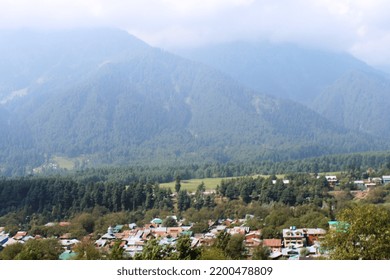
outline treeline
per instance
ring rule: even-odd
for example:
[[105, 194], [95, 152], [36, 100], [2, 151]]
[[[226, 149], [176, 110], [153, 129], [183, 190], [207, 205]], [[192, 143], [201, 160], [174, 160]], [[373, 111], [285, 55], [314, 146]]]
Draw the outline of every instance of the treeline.
[[262, 177], [255, 178], [247, 177], [237, 179], [222, 181], [220, 186], [217, 189], [218, 193], [231, 200], [240, 198], [243, 202], [248, 203], [253, 201], [257, 201], [261, 204], [268, 204], [278, 202], [291, 206], [301, 205], [305, 203], [314, 202], [317, 206], [321, 206], [324, 199], [331, 198], [328, 194], [330, 187], [325, 177], [318, 178], [308, 175], [302, 175], [299, 174], [295, 175], [286, 176], [289, 180], [285, 184], [282, 180], [272, 176], [266, 179]]
[[128, 185], [124, 185], [107, 183], [93, 183], [81, 184], [69, 178], [24, 178], [20, 179], [4, 179], [0, 181], [0, 216], [9, 213], [23, 210], [28, 216], [36, 213], [42, 214], [49, 219], [58, 220], [81, 212], [88, 211], [97, 206], [105, 207], [109, 212], [128, 211], [132, 211], [139, 208], [146, 209], [173, 209], [173, 204], [170, 190], [161, 188], [157, 185], [153, 185], [149, 183], [144, 184], [137, 182]]
[[[125, 185], [111, 182], [96, 182], [92, 181], [81, 183], [69, 178], [23, 178], [19, 179], [0, 179], [0, 216], [9, 213], [23, 210], [28, 216], [37, 213], [42, 214], [49, 219], [58, 220], [79, 213], [89, 211], [95, 207], [104, 207], [108, 212], [112, 212], [157, 209], [170, 211], [174, 210], [174, 195], [170, 189], [161, 188], [158, 184], [140, 181], [134, 181]], [[329, 187], [325, 178], [317, 179], [311, 175], [290, 175], [291, 183], [285, 185], [282, 180], [277, 180], [274, 184], [272, 176], [267, 179], [247, 177], [231, 180], [223, 180], [218, 188], [216, 193], [221, 199], [230, 200], [242, 200], [245, 204], [255, 201], [264, 204], [279, 202], [292, 206], [312, 202], [320, 206], [323, 199], [328, 198]], [[202, 208], [213, 208], [215, 204], [215, 193], [210, 194], [205, 192], [206, 188], [204, 184], [200, 184], [196, 192], [191, 194], [185, 190], [176, 189], [177, 195], [175, 200], [179, 213], [192, 207], [198, 210]]]
[[165, 183], [174, 181], [177, 176], [184, 180], [196, 178], [210, 178], [246, 176], [260, 174], [264, 175], [281, 174], [306, 173], [319, 173], [340, 171], [347, 172], [352, 172], [357, 176], [362, 176], [369, 169], [375, 170], [375, 176], [390, 174], [390, 152], [371, 152], [366, 153], [335, 155], [324, 156], [302, 160], [273, 162], [269, 161], [236, 162], [226, 163], [213, 162], [204, 164], [191, 164], [181, 165], [177, 164], [167, 165], [160, 165], [156, 164], [148, 166], [138, 165], [140, 166], [114, 167], [88, 168], [81, 170], [69, 172], [63, 171], [62, 174], [70, 176], [80, 183], [97, 182], [112, 182], [126, 184], [137, 181]]

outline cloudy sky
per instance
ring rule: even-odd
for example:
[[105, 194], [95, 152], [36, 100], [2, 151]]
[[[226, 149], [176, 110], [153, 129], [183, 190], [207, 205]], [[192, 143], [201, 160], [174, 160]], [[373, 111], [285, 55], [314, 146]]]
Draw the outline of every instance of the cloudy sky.
[[274, 42], [293, 42], [301, 45], [349, 52], [373, 65], [390, 65], [390, 1], [386, 0], [137, 0], [0, 0], [0, 29], [17, 28], [43, 28], [47, 29], [102, 26], [117, 27], [128, 31], [154, 46], [168, 48], [189, 47], [236, 40], [268, 40]]

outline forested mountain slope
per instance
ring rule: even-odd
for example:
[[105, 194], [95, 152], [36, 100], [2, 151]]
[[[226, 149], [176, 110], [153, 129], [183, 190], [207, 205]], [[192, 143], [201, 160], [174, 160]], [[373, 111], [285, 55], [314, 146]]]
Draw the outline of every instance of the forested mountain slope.
[[344, 74], [352, 70], [363, 70], [377, 72], [369, 66], [348, 54], [344, 53], [339, 53], [300, 47], [292, 44], [276, 44], [264, 42], [234, 42], [202, 47], [193, 49], [179, 50], [177, 52], [184, 56], [194, 60], [199, 61], [216, 68], [228, 74], [235, 79], [245, 85], [259, 91], [308, 105], [323, 91], [323, 89], [334, 82]]
[[387, 111], [390, 105], [390, 79], [380, 75], [359, 71], [353, 71], [346, 74], [324, 90], [322, 94], [318, 96], [313, 105], [314, 108], [321, 114], [336, 123], [342, 124], [343, 126], [379, 137], [386, 138], [390, 138], [389, 126], [390, 128], [390, 116]]
[[[0, 109], [4, 116], [0, 122], [6, 132], [9, 119], [19, 124], [12, 127], [12, 134], [26, 142], [33, 154], [26, 159], [32, 167], [39, 161], [57, 154], [74, 157], [83, 155], [98, 163], [145, 163], [192, 162], [271, 159], [275, 160], [299, 158], [334, 153], [383, 149], [385, 145], [373, 137], [363, 136], [332, 123], [314, 112], [299, 104], [265, 95], [245, 87], [224, 74], [207, 66], [187, 60], [162, 50], [151, 47], [123, 31], [102, 29], [39, 33], [24, 31], [1, 34], [0, 72], [5, 74], [0, 79]], [[1, 167], [20, 166], [14, 155], [22, 156], [27, 152], [11, 138], [2, 138]]]

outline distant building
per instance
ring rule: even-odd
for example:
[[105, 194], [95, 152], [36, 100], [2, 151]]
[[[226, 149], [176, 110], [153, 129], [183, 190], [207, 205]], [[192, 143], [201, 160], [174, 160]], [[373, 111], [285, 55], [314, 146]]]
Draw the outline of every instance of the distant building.
[[385, 185], [389, 183], [390, 183], [390, 175], [386, 175], [382, 176], [382, 181], [383, 185]]
[[321, 228], [308, 228], [303, 230], [307, 240], [307, 245], [310, 246], [314, 245], [324, 237], [327, 231]]
[[263, 246], [270, 248], [271, 252], [271, 255], [279, 256], [279, 254], [274, 254], [277, 253], [281, 253], [282, 251], [282, 240], [280, 239], [264, 239], [263, 242]]
[[333, 175], [328, 175], [330, 176], [325, 176], [326, 180], [328, 181], [329, 185], [334, 186], [338, 183], [338, 181], [337, 177]]
[[306, 242], [303, 230], [301, 229], [297, 229], [294, 227], [290, 227], [290, 229], [283, 229], [283, 239], [284, 247], [293, 247], [295, 248], [302, 247], [304, 246]]
[[290, 227], [290, 229], [283, 229], [283, 239], [284, 247], [289, 247], [298, 248], [306, 246], [310, 246], [313, 245], [325, 236], [326, 232], [327, 231], [321, 228], [305, 228], [297, 229], [294, 227]]
[[154, 227], [159, 227], [161, 226], [163, 222], [162, 219], [158, 218], [155, 218], [151, 221], [150, 222], [153, 226]]
[[[284, 179], [282, 181], [284, 185], [286, 185], [290, 183], [290, 180]], [[274, 184], [274, 186], [277, 182], [277, 180], [272, 180], [272, 184]]]

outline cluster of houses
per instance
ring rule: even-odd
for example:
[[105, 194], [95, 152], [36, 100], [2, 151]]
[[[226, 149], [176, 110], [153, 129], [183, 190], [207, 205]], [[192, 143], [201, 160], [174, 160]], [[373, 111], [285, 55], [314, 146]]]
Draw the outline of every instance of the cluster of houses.
[[[369, 190], [377, 186], [384, 185], [390, 183], [390, 175], [385, 175], [381, 177], [370, 177], [366, 179], [362, 180], [357, 180], [353, 181], [353, 184], [355, 188], [362, 191], [367, 190]], [[335, 186], [339, 184], [339, 181], [336, 175], [329, 175], [329, 176], [325, 176], [325, 177], [328, 182], [330, 186]]]
[[[221, 232], [225, 232], [231, 235], [240, 234], [244, 236], [244, 244], [249, 258], [257, 246], [267, 246], [270, 250], [270, 259], [277, 259], [279, 258], [296, 259], [302, 258], [303, 249], [306, 256], [315, 258], [322, 254], [320, 247], [320, 240], [326, 233], [325, 229], [315, 228], [302, 228], [298, 229], [294, 227], [282, 230], [282, 239], [261, 239], [261, 230], [251, 230], [245, 224], [246, 219], [234, 220], [228, 219], [209, 222], [209, 229], [207, 233], [195, 234], [191, 231], [191, 226], [184, 225], [172, 227], [163, 227], [163, 219], [155, 218], [150, 223], [140, 227], [134, 224], [110, 226], [105, 234], [95, 241], [95, 246], [103, 250], [110, 250], [118, 241], [127, 256], [134, 257], [137, 253], [141, 253], [146, 243], [149, 239], [156, 238], [160, 245], [170, 245], [175, 246], [177, 240], [180, 236], [185, 235], [189, 236], [191, 240], [191, 246], [210, 246]], [[33, 237], [24, 231], [20, 231], [11, 237], [4, 232], [4, 228], [0, 228], [0, 247], [4, 247], [19, 242], [23, 243], [32, 238], [42, 238], [38, 236]], [[64, 249], [64, 251], [58, 259], [70, 259], [76, 255], [73, 249], [80, 241], [76, 239], [71, 239], [69, 233], [58, 237]]]
[[384, 185], [390, 183], [390, 176], [381, 176], [383, 177], [378, 177], [370, 178], [363, 180], [357, 180], [353, 182], [355, 187], [360, 190], [369, 190], [377, 186]]

